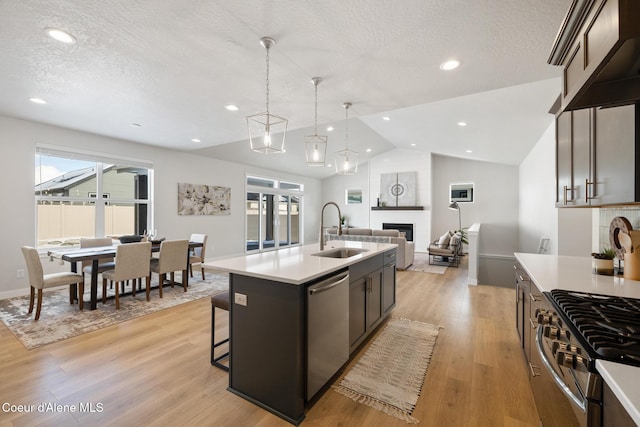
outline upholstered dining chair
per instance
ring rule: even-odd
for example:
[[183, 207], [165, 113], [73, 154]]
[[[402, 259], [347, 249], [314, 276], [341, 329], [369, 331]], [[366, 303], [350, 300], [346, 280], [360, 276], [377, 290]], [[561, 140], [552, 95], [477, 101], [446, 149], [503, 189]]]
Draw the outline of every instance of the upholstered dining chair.
[[[38, 251], [34, 248], [29, 246], [25, 246], [21, 248], [26, 263], [30, 285], [30, 294], [29, 315], [33, 312], [35, 292], [37, 290], [38, 299], [35, 320], [39, 320], [41, 310], [43, 295], [43, 289], [62, 286], [79, 284], [80, 295], [84, 292], [84, 278], [83, 274], [67, 272], [44, 274], [42, 265]], [[83, 310], [83, 301], [81, 297], [79, 300], [79, 309]], [[74, 296], [70, 293], [70, 303], [73, 304]]]
[[120, 288], [118, 284], [125, 281], [132, 280], [134, 284], [132, 287], [132, 295], [135, 295], [135, 280], [144, 277], [146, 280], [146, 299], [149, 300], [150, 288], [150, 278], [151, 242], [142, 242], [138, 243], [122, 244], [117, 246], [114, 269], [102, 272], [103, 284], [103, 304], [106, 300], [107, 284], [108, 280], [115, 282], [115, 291], [116, 309], [120, 309], [119, 298], [119, 292]]
[[190, 242], [202, 243], [202, 247], [197, 247], [192, 250], [189, 257], [189, 262], [190, 274], [193, 278], [193, 264], [200, 264], [201, 266], [202, 280], [205, 280], [205, 272], [202, 264], [205, 260], [205, 253], [207, 241], [207, 234], [191, 234]]
[[183, 276], [182, 281], [185, 293], [187, 290], [186, 283], [186, 278], [188, 266], [187, 265], [189, 254], [189, 240], [164, 240], [161, 244], [158, 258], [153, 258], [150, 265], [151, 271], [159, 274], [159, 295], [162, 299], [162, 287], [167, 275], [165, 274], [170, 273], [172, 288], [174, 284], [174, 275], [176, 271], [181, 271]]
[[[103, 238], [80, 238], [80, 248], [88, 248], [108, 246], [113, 246], [113, 240], [108, 237]], [[108, 270], [111, 270], [115, 268], [115, 263], [113, 258], [108, 258], [99, 260], [98, 269], [98, 274]], [[82, 261], [82, 273], [92, 275], [92, 261]]]

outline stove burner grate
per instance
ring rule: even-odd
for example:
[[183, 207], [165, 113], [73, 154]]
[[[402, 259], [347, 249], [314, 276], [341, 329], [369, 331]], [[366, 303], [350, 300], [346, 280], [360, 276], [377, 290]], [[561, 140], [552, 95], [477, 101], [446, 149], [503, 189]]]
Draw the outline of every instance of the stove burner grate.
[[600, 358], [640, 366], [640, 300], [629, 298], [574, 292], [562, 290], [553, 290], [550, 294], [551, 298], [570, 323], [578, 332], [584, 342], [588, 344], [593, 352]]

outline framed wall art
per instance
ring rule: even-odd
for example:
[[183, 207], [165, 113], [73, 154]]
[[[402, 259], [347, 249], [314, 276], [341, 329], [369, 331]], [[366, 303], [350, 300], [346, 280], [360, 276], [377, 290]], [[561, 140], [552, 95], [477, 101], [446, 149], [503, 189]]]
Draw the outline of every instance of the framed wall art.
[[178, 183], [178, 215], [230, 215], [230, 204], [231, 188], [219, 186], [199, 184]]
[[346, 204], [361, 204], [362, 202], [362, 190], [356, 189], [347, 189], [345, 193], [345, 199]]

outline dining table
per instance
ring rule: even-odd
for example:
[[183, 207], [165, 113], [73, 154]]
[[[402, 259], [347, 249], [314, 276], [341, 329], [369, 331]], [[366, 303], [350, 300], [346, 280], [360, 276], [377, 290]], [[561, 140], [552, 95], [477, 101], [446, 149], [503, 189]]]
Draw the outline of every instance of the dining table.
[[[98, 270], [99, 262], [103, 259], [114, 258], [119, 244], [108, 246], [81, 248], [77, 247], [49, 249], [47, 253], [51, 260], [55, 259], [59, 259], [70, 263], [71, 272], [78, 273], [78, 264], [84, 261], [92, 261], [92, 270], [90, 286], [90, 300], [89, 304], [90, 310], [95, 310], [97, 306]], [[183, 270], [182, 278], [185, 286], [188, 286], [189, 254], [194, 248], [203, 247], [203, 242], [190, 242], [188, 250], [185, 256], [185, 270]], [[152, 252], [160, 252], [161, 242], [152, 242]], [[71, 289], [72, 296], [77, 294], [77, 290]], [[157, 286], [164, 286], [160, 282]]]

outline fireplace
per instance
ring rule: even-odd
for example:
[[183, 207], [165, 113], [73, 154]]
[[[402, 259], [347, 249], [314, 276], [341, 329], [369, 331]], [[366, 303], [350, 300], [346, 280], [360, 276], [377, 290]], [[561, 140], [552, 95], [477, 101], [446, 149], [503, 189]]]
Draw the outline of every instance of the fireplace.
[[406, 234], [406, 241], [413, 241], [413, 233], [414, 225], [407, 223], [382, 223], [382, 229], [395, 229]]

